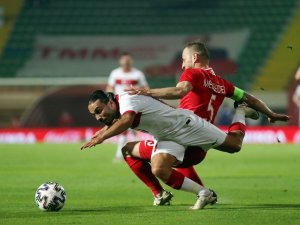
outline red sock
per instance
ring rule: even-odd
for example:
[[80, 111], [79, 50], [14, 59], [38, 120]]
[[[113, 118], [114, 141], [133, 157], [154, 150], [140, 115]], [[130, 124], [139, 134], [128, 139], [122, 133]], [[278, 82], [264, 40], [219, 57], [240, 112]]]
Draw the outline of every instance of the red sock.
[[173, 169], [172, 172], [172, 173], [168, 179], [165, 183], [169, 186], [175, 189], [180, 189], [183, 183], [184, 179], [185, 176], [181, 173]]
[[229, 132], [238, 130], [239, 131], [243, 132], [245, 134], [246, 129], [246, 125], [242, 123], [238, 122], [236, 122], [230, 125], [228, 130]]
[[184, 175], [184, 176], [189, 178], [202, 186], [204, 186], [204, 185], [200, 178], [196, 172], [194, 168], [195, 167], [189, 167], [187, 168], [176, 168], [177, 171]]
[[160, 193], [163, 189], [158, 180], [152, 173], [150, 164], [147, 162], [141, 159], [133, 157], [123, 157], [130, 168], [141, 181], [150, 188], [154, 196]]

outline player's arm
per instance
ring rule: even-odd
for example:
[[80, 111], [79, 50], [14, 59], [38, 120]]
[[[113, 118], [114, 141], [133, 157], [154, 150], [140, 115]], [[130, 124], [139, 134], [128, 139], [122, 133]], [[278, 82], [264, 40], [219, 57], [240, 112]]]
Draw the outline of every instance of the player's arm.
[[130, 128], [133, 122], [135, 117], [135, 113], [133, 112], [128, 112], [124, 114], [123, 114], [119, 120], [115, 122], [102, 133], [102, 132], [97, 135], [97, 136], [93, 138], [88, 142], [82, 146], [81, 145], [81, 150], [95, 146], [98, 144], [100, 144], [105, 140], [109, 138], [117, 135], [122, 133], [128, 129], [129, 128]]
[[295, 74], [295, 79], [299, 81], [300, 81], [300, 66], [299, 66]]
[[108, 126], [105, 126], [103, 127], [94, 134], [91, 139], [93, 139], [100, 135], [102, 135], [108, 128]]
[[236, 87], [235, 87], [233, 96], [232, 97], [233, 100], [238, 101], [244, 102], [250, 107], [264, 114], [269, 118], [270, 122], [283, 121], [288, 121], [290, 117], [284, 114], [278, 114], [274, 112], [268, 107], [266, 103], [252, 95]]
[[193, 87], [191, 83], [187, 81], [182, 81], [177, 84], [176, 87], [170, 87], [154, 89], [136, 88], [132, 87], [128, 89], [124, 90], [127, 92], [131, 95], [136, 95], [134, 94], [141, 95], [150, 96], [152, 97], [164, 99], [178, 99], [184, 97], [187, 93], [193, 89]]
[[123, 114], [119, 120], [114, 123], [103, 133], [102, 137], [103, 141], [111, 137], [118, 135], [122, 133], [131, 127], [135, 118], [136, 113], [132, 111], [128, 111]]
[[299, 107], [300, 107], [300, 95], [296, 95], [298, 94], [295, 92], [292, 98], [293, 102]]
[[106, 92], [110, 92], [114, 93], [115, 89], [115, 85], [116, 81], [115, 77], [115, 73], [116, 72], [112, 71], [109, 76], [106, 88], [105, 92], [106, 90]]

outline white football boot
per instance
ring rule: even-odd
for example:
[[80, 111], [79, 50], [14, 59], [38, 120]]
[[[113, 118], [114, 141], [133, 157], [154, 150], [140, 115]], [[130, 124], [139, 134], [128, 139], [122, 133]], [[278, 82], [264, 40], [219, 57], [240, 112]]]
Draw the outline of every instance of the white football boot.
[[198, 193], [196, 204], [195, 202], [194, 206], [190, 207], [190, 209], [195, 210], [203, 209], [206, 205], [210, 204], [212, 205], [216, 203], [217, 201], [217, 195], [213, 190], [209, 189], [205, 190], [203, 190]]
[[164, 190], [163, 191], [155, 196], [154, 199], [153, 205], [156, 206], [166, 205], [170, 205], [170, 202], [173, 197], [173, 194], [171, 192]]

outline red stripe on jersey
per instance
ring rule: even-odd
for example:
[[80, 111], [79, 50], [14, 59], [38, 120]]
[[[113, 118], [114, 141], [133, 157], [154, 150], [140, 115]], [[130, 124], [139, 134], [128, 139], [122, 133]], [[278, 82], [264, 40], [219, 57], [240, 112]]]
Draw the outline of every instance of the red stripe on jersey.
[[141, 112], [136, 114], [133, 122], [131, 126], [132, 130], [133, 129], [139, 126], [142, 114]]
[[124, 80], [120, 79], [116, 79], [115, 82], [115, 84], [124, 85], [137, 85], [138, 84], [138, 80], [132, 80], [128, 79], [130, 80], [122, 79]]
[[123, 114], [123, 115], [127, 113], [131, 113], [135, 115], [134, 121], [133, 122], [131, 126], [132, 130], [133, 129], [139, 126], [140, 122], [140, 121], [142, 114], [141, 112], [137, 113], [136, 112], [132, 110], [127, 110], [129, 111], [125, 111]]
[[118, 119], [120, 116], [119, 103], [119, 95], [115, 95], [116, 103], [115, 101], [118, 115]]
[[123, 115], [127, 113], [131, 113], [135, 115], [138, 114], [136, 112], [132, 110], [127, 110], [129, 111], [125, 111], [122, 115]]

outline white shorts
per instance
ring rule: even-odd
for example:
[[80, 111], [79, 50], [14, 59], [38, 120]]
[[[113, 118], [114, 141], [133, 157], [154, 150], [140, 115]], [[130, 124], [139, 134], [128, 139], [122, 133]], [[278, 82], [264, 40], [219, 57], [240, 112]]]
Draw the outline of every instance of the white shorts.
[[199, 117], [195, 115], [193, 115], [188, 118], [185, 126], [181, 128], [181, 130], [177, 132], [177, 134], [173, 136], [172, 141], [173, 141], [184, 146], [198, 146], [202, 148], [202, 149], [206, 151], [211, 148], [214, 148], [220, 145], [224, 142], [227, 135], [227, 134], [218, 128], [214, 125]]
[[181, 162], [183, 161], [186, 147], [175, 142], [171, 141], [158, 141], [156, 147], [157, 148], [153, 148], [151, 158], [156, 155], [162, 153], [167, 153], [175, 157], [176, 157], [177, 160]]

